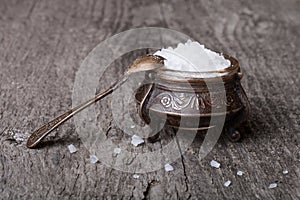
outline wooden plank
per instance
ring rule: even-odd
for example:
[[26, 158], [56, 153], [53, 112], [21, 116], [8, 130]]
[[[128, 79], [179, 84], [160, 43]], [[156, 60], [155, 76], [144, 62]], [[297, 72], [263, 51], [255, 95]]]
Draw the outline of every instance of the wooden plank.
[[[299, 68], [300, 64], [299, 15], [299, 0], [290, 0], [285, 2], [277, 1], [191, 1], [185, 2], [177, 0], [170, 2], [150, 1], [146, 2], [134, 1], [93, 1], [81, 0], [72, 2], [65, 0], [41, 1], [16, 1], [0, 0], [0, 86], [1, 90], [0, 105], [0, 193], [1, 199], [75, 199], [95, 199], [103, 197], [109, 199], [177, 199], [300, 199], [299, 138]], [[243, 142], [234, 144], [222, 137], [212, 152], [203, 160], [199, 161], [197, 156], [202, 140], [198, 138], [182, 157], [172, 164], [176, 170], [167, 173], [162, 169], [151, 173], [141, 174], [139, 179], [132, 178], [132, 174], [115, 170], [101, 163], [91, 164], [88, 159], [89, 153], [82, 144], [72, 122], [66, 123], [45, 142], [43, 148], [32, 150], [26, 148], [24, 143], [18, 144], [10, 134], [12, 130], [25, 134], [70, 107], [74, 80], [80, 63], [99, 42], [112, 35], [131, 28], [144, 26], [162, 26], [180, 31], [193, 37], [211, 49], [225, 52], [238, 58], [245, 74], [243, 85], [246, 90], [252, 106], [251, 118], [244, 128], [245, 136]], [[113, 124], [107, 135], [119, 141], [129, 139]], [[114, 70], [113, 75], [107, 74], [106, 84], [113, 81], [125, 69], [126, 61], [122, 60], [115, 63], [123, 65], [122, 71]], [[96, 105], [110, 118], [109, 100]], [[147, 143], [139, 151], [159, 148], [163, 143]], [[212, 169], [208, 164], [213, 158], [221, 163], [221, 169]], [[68, 152], [67, 145], [72, 143], [79, 149], [73, 155]], [[269, 183], [278, 182], [278, 188], [268, 189]], [[232, 185], [227, 188], [222, 185], [227, 180], [232, 180]], [[236, 175], [238, 169], [246, 173], [241, 177]], [[290, 172], [286, 175], [281, 174], [284, 169]]]

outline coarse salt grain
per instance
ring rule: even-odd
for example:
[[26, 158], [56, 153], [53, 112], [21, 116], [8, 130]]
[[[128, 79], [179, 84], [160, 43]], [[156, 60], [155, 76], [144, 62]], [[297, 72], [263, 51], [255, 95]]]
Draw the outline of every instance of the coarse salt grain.
[[21, 143], [25, 140], [27, 140], [27, 138], [31, 135], [27, 132], [28, 131], [24, 132], [23, 131], [16, 129], [12, 130], [9, 130], [8, 132], [13, 138], [17, 143]]
[[231, 185], [231, 181], [229, 180], [225, 182], [224, 185], [225, 187], [229, 187]]
[[140, 137], [136, 135], [133, 135], [132, 137], [131, 144], [132, 144], [137, 147], [138, 145], [144, 143], [144, 140]]
[[[224, 56], [218, 53], [212, 51], [208, 49], [203, 45], [195, 41], [188, 40], [186, 43], [179, 43], [176, 48], [173, 49], [172, 47], [164, 48], [159, 51], [155, 52], [154, 55], [158, 55], [163, 57], [166, 59], [164, 62], [165, 67], [172, 70], [194, 72], [201, 72], [214, 71], [223, 69], [227, 68], [232, 64], [229, 60], [224, 58]], [[200, 73], [200, 76], [204, 78], [209, 77], [218, 76], [224, 74], [216, 73]]]
[[241, 176], [245, 173], [244, 172], [239, 170], [238, 172], [237, 170], [237, 175], [240, 176]]
[[133, 177], [134, 179], [138, 179], [140, 176], [136, 174], [134, 174]]
[[131, 129], [135, 128], [135, 125], [131, 125], [130, 127]]
[[282, 174], [283, 173], [284, 174], [288, 174], [288, 170], [283, 170]]
[[96, 155], [90, 155], [90, 162], [93, 164], [97, 163], [99, 160]]
[[168, 164], [167, 164], [164, 166], [165, 170], [165, 171], [170, 172], [168, 171], [173, 171], [174, 169], [174, 167], [172, 165]]
[[277, 183], [271, 183], [268, 188], [271, 189], [273, 189], [277, 187]]
[[215, 168], [219, 168], [220, 167], [220, 163], [214, 160], [213, 159], [210, 163], [211, 166]]
[[68, 148], [71, 154], [77, 152], [77, 151], [76, 147], [72, 144], [68, 145]]
[[120, 154], [122, 150], [120, 149], [122, 148], [114, 148], [114, 153], [116, 154]]

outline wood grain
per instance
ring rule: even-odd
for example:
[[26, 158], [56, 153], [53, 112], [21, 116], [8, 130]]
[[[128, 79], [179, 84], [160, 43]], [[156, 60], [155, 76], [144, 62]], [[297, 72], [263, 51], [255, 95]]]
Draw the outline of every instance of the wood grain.
[[[300, 47], [299, 33], [300, 28], [299, 1], [295, 0], [281, 1], [248, 1], [244, 0], [234, 1], [217, 0], [209, 1], [138, 1], [134, 0], [114, 1], [63, 0], [41, 1], [0, 0], [0, 106], [0, 199], [179, 199], [300, 199], [299, 137], [300, 91], [299, 93]], [[69, 122], [49, 138], [40, 149], [33, 150], [25, 148], [25, 142], [18, 144], [9, 133], [13, 130], [23, 133], [30, 132], [56, 115], [70, 108], [74, 79], [81, 62], [98, 43], [108, 37], [127, 29], [147, 26], [159, 26], [173, 29], [189, 35], [214, 50], [222, 51], [238, 58], [245, 75], [242, 83], [252, 104], [251, 118], [243, 128], [244, 136], [243, 142], [234, 144], [222, 137], [214, 149], [204, 160], [198, 161], [197, 157], [201, 141], [199, 137], [182, 157], [172, 164], [176, 170], [168, 173], [162, 170], [141, 175], [139, 179], [133, 179], [132, 174], [119, 171], [106, 167], [103, 163], [91, 164], [88, 159], [89, 153], [82, 144], [73, 124]], [[119, 141], [127, 138], [113, 123], [107, 134]], [[107, 113], [106, 120], [110, 117], [108, 100], [96, 105]], [[122, 73], [123, 69], [108, 73], [107, 84]], [[221, 163], [221, 169], [212, 169], [208, 164], [213, 158]], [[147, 144], [139, 150], [159, 148], [163, 143]], [[79, 149], [73, 155], [68, 152], [67, 145], [72, 143]], [[268, 189], [269, 183], [278, 182], [278, 188]], [[227, 188], [222, 185], [227, 180], [232, 180], [232, 185]], [[237, 169], [245, 172], [243, 177], [236, 176]], [[286, 175], [281, 174], [284, 169], [290, 172]], [[108, 127], [107, 121], [103, 120], [102, 125]], [[120, 62], [125, 68], [126, 63]]]

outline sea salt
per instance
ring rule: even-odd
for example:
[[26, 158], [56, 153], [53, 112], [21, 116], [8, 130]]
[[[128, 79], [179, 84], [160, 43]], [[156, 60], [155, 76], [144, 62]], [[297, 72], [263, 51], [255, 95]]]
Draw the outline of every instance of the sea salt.
[[237, 175], [240, 176], [241, 176], [245, 173], [244, 172], [239, 170], [238, 172], [237, 170]]
[[115, 148], [114, 151], [115, 154], [120, 154], [122, 150], [120, 149], [122, 148]]
[[138, 179], [140, 176], [136, 174], [134, 174], [133, 177], [134, 179]]
[[164, 165], [165, 171], [170, 172], [168, 171], [173, 171], [174, 169], [172, 165], [168, 164], [167, 164], [165, 166]]
[[130, 127], [131, 129], [135, 128], [135, 125], [131, 125]]
[[210, 163], [211, 166], [215, 168], [219, 168], [220, 167], [220, 163], [214, 160], [213, 159]]
[[288, 174], [288, 170], [283, 170], [282, 174], [283, 173], [284, 174]]
[[[179, 43], [176, 48], [173, 49], [172, 47], [164, 48], [159, 51], [155, 52], [154, 55], [158, 55], [163, 57], [166, 59], [164, 62], [166, 68], [172, 70], [194, 72], [203, 72], [219, 70], [227, 68], [232, 64], [228, 59], [225, 59], [223, 55], [215, 52], [208, 49], [203, 45], [195, 41], [188, 40], [186, 43]], [[209, 77], [223, 75], [218, 73], [200, 73], [200, 77]]]
[[68, 145], [68, 148], [71, 154], [77, 152], [77, 151], [76, 147], [72, 144]]
[[97, 163], [99, 160], [96, 155], [90, 155], [90, 162], [93, 164]]
[[271, 183], [268, 188], [271, 189], [273, 189], [277, 187], [277, 184], [275, 183]]
[[14, 140], [15, 138], [16, 142], [20, 143], [27, 139], [28, 138], [30, 134], [26, 131], [24, 134], [16, 133], [14, 136]]
[[132, 137], [131, 144], [132, 144], [137, 147], [138, 145], [144, 143], [144, 140], [140, 137], [136, 135], [133, 135]]
[[25, 132], [22, 131], [17, 129], [13, 129], [15, 130], [8, 130], [8, 133], [10, 136], [11, 137], [18, 143], [20, 144], [21, 143], [25, 141], [30, 135], [27, 131]]
[[231, 185], [231, 181], [229, 180], [225, 182], [224, 185], [225, 187], [229, 187]]

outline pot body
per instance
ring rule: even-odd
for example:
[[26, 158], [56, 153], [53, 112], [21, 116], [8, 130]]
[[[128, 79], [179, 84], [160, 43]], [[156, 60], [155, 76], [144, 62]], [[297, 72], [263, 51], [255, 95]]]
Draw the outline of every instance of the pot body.
[[[240, 81], [242, 77], [239, 65], [236, 59], [226, 56], [231, 62], [229, 69], [218, 76], [208, 76], [208, 78], [198, 78], [190, 74], [183, 76], [177, 73], [165, 71], [159, 72], [153, 76], [154, 74], [146, 75], [147, 82], [155, 77], [152, 83], [142, 85], [138, 90], [136, 94], [136, 98], [140, 116], [145, 122], [149, 124], [151, 120], [162, 121], [168, 126], [180, 129], [193, 130], [203, 130], [221, 125], [229, 129], [233, 132], [238, 126], [248, 118], [250, 107], [248, 99]], [[218, 124], [221, 120], [226, 124]]]

